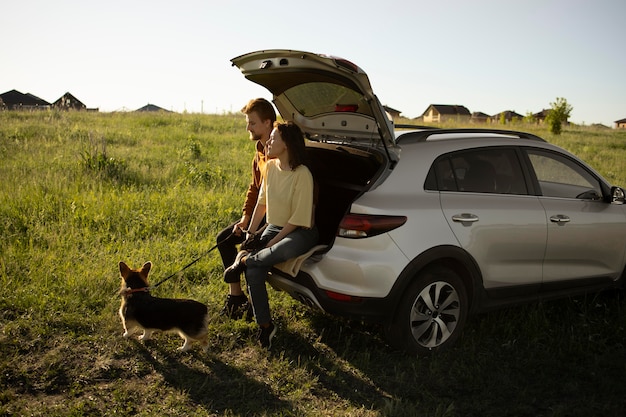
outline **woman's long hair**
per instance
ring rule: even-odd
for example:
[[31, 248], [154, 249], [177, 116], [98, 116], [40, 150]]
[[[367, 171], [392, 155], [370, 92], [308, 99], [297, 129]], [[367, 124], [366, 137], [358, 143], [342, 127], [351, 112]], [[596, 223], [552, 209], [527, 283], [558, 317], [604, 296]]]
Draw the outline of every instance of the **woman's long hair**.
[[281, 137], [287, 148], [291, 169], [296, 169], [297, 167], [306, 163], [306, 151], [304, 137], [300, 128], [295, 124], [291, 122], [275, 122], [274, 127], [280, 132]]

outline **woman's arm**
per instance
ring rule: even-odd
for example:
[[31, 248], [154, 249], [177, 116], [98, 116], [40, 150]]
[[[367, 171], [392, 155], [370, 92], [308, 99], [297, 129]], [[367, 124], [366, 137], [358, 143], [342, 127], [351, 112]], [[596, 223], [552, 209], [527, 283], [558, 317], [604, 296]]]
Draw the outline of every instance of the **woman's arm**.
[[266, 248], [270, 247], [279, 242], [286, 236], [292, 232], [299, 228], [299, 226], [296, 226], [289, 223], [287, 223], [280, 231], [277, 235], [276, 235], [266, 244]]
[[250, 224], [247, 230], [250, 235], [256, 233], [262, 220], [266, 213], [266, 205], [261, 203], [257, 202], [252, 217]]

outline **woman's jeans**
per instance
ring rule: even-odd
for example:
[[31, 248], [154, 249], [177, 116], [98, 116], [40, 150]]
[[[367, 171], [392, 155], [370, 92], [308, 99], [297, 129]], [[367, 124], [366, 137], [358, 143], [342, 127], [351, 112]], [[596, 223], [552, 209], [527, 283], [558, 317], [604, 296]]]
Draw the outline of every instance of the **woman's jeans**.
[[[316, 226], [310, 229], [303, 228], [299, 228], [289, 234], [276, 244], [269, 248], [265, 248], [254, 252], [245, 258], [246, 270], [245, 274], [257, 324], [265, 324], [271, 322], [271, 318], [267, 290], [265, 282], [272, 266], [293, 258], [300, 256], [310, 250], [318, 241], [318, 231]], [[282, 228], [268, 223], [268, 225], [261, 235], [269, 240], [279, 233]]]

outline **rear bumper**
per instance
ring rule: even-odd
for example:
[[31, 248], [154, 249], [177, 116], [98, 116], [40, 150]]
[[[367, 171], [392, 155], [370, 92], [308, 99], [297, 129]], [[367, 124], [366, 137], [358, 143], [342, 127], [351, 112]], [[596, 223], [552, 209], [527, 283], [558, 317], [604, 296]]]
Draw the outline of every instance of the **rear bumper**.
[[277, 290], [286, 292], [293, 298], [311, 308], [333, 315], [341, 316], [352, 319], [364, 320], [369, 322], [384, 323], [389, 320], [394, 310], [394, 302], [389, 298], [355, 298], [345, 301], [341, 301], [330, 297], [328, 293], [315, 285], [311, 276], [305, 272], [301, 271], [295, 278], [274, 269], [269, 276], [268, 281], [272, 287]]

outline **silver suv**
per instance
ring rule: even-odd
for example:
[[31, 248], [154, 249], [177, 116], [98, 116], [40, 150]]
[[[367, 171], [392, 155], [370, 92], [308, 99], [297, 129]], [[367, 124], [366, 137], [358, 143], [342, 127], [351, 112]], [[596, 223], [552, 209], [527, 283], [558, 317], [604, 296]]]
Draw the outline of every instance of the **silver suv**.
[[309, 164], [321, 191], [315, 215], [321, 238], [319, 250], [306, 260], [295, 276], [275, 268], [269, 283], [306, 304], [328, 313], [380, 323], [390, 344], [411, 353], [423, 353], [451, 346], [458, 338], [470, 314], [505, 305], [623, 286], [626, 261], [626, 219], [624, 190], [612, 186], [580, 159], [536, 136], [520, 132], [486, 129], [447, 129], [394, 127], [373, 92], [366, 74], [355, 64], [340, 58], [290, 50], [266, 50], [247, 54], [231, 60], [248, 79], [266, 87], [273, 94], [274, 102], [283, 119], [298, 123], [308, 139]]

